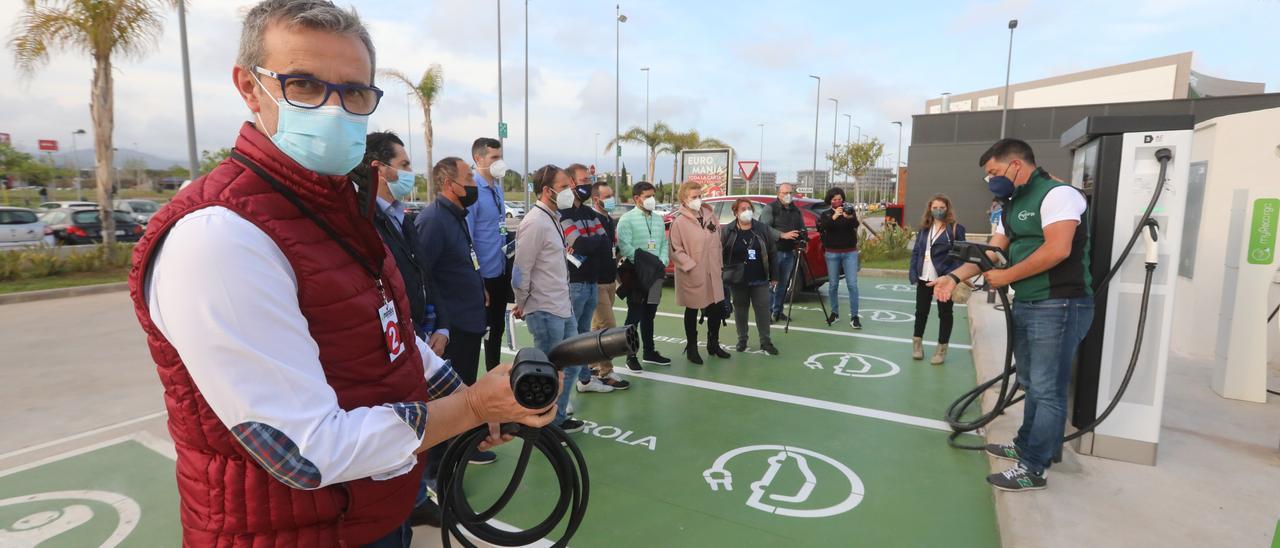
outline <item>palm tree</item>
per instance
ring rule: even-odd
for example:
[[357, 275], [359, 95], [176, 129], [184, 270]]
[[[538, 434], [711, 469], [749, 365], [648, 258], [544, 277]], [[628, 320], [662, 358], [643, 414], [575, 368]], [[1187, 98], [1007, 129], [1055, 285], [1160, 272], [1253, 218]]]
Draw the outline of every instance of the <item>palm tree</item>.
[[115, 242], [115, 223], [111, 212], [113, 151], [112, 136], [114, 126], [112, 60], [115, 55], [137, 58], [156, 42], [163, 29], [159, 2], [151, 0], [68, 0], [60, 2], [33, 0], [24, 0], [25, 5], [9, 43], [14, 52], [16, 64], [21, 73], [29, 77], [48, 60], [51, 49], [69, 49], [88, 53], [94, 62], [90, 107], [94, 126], [97, 198], [100, 205], [104, 242], [110, 244]]
[[443, 71], [440, 64], [431, 64], [417, 83], [412, 82], [403, 72], [392, 69], [385, 69], [378, 71], [381, 75], [400, 82], [409, 88], [421, 107], [423, 115], [424, 140], [427, 156], [426, 161], [427, 201], [433, 200], [435, 194], [433, 186], [432, 171], [434, 166], [433, 157], [433, 134], [432, 111], [433, 105], [440, 95], [443, 85]]
[[647, 177], [652, 180], [659, 147], [663, 145], [672, 132], [669, 126], [662, 122], [656, 122], [651, 129], [647, 131], [640, 127], [632, 127], [619, 137], [612, 140], [607, 144], [604, 150], [607, 153], [613, 151], [616, 146], [623, 142], [630, 142], [643, 144], [648, 150], [648, 156]]
[[[685, 150], [691, 150], [709, 148], [732, 148], [724, 142], [714, 138], [703, 138], [696, 129], [682, 133], [669, 133], [658, 152], [676, 155]], [[678, 183], [676, 179], [679, 166], [676, 162], [673, 166], [673, 175], [672, 180], [673, 184]]]

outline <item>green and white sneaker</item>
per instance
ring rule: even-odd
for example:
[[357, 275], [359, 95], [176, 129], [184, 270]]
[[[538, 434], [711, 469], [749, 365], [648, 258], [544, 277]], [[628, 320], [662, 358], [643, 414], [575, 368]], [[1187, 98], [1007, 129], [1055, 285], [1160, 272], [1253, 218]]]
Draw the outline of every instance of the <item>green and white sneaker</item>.
[[1039, 490], [1047, 487], [1047, 481], [1043, 474], [1039, 475], [1033, 474], [1020, 463], [1001, 473], [992, 474], [987, 477], [987, 481], [996, 488], [1005, 491], [1013, 492]]
[[988, 454], [996, 458], [1017, 462], [1021, 460], [1016, 445], [1010, 443], [1005, 444], [987, 444], [985, 449]]

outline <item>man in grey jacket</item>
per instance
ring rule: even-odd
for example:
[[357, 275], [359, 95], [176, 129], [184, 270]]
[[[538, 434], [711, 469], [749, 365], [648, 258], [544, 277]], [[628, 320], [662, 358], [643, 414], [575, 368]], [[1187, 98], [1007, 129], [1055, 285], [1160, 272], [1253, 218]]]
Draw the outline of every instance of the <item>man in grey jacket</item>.
[[[553, 165], [546, 165], [533, 174], [533, 191], [539, 199], [521, 221], [517, 235], [512, 281], [515, 297], [514, 317], [525, 321], [534, 339], [535, 346], [547, 353], [559, 342], [578, 334], [577, 323], [572, 312], [567, 261], [576, 259], [571, 256], [560, 225], [560, 210], [573, 207], [574, 200], [572, 180], [566, 172]], [[583, 429], [585, 423], [567, 417], [565, 410], [568, 406], [571, 385], [578, 376], [580, 366], [565, 367], [563, 384], [558, 400], [560, 406], [554, 423], [566, 432], [577, 432]]]

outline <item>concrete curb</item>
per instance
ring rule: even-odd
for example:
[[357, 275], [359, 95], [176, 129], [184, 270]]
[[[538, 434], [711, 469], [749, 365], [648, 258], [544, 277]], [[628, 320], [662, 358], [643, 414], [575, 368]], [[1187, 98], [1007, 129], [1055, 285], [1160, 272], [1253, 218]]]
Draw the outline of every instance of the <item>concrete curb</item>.
[[128, 282], [117, 282], [113, 283], [99, 284], [45, 290], [21, 292], [0, 295], [0, 305], [11, 304], [81, 296], [109, 293], [128, 290]]

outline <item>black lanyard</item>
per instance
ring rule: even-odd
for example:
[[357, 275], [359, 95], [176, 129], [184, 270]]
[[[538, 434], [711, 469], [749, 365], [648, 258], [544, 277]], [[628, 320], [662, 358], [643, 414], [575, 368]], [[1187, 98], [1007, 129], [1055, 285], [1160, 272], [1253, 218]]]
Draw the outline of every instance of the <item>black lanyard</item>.
[[384, 301], [388, 302], [382, 279], [382, 270], [380, 264], [375, 267], [369, 259], [361, 254], [344, 239], [326, 222], [305, 205], [299, 196], [268, 173], [261, 167], [234, 149], [230, 152], [229, 156], [249, 169], [297, 208], [303, 215], [307, 217], [320, 228], [352, 258], [367, 274], [373, 278]]
[[554, 227], [562, 242], [562, 246], [566, 249], [568, 249], [567, 241], [564, 236], [563, 231], [559, 228], [559, 224], [549, 211], [535, 204], [533, 207], [545, 213], [552, 222]]

